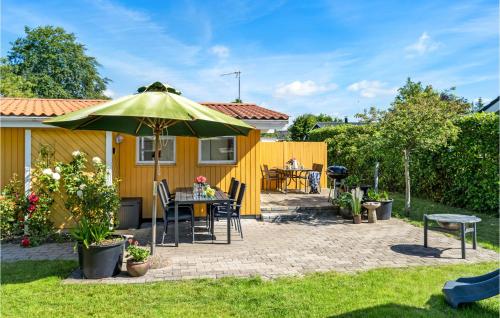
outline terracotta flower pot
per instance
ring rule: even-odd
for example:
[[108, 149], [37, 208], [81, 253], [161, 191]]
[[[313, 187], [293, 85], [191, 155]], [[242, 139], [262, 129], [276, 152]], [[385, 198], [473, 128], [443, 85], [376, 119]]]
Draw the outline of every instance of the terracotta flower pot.
[[353, 223], [356, 224], [361, 224], [361, 215], [359, 214], [355, 215], [353, 215]]
[[134, 262], [134, 261], [130, 259], [128, 260], [127, 261], [127, 266], [126, 264], [128, 274], [133, 277], [137, 277], [144, 276], [147, 272], [149, 269], [151, 264], [150, 263], [149, 259], [143, 262]]

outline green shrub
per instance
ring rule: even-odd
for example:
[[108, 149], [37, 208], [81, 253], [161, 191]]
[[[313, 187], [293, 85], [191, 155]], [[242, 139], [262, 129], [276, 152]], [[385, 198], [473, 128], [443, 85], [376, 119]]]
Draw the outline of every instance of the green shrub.
[[449, 146], [434, 152], [425, 152], [418, 154], [415, 167], [416, 192], [441, 202], [455, 206], [463, 207], [480, 212], [498, 213], [499, 140], [498, 121], [498, 115], [491, 113], [476, 113], [459, 118], [455, 123], [460, 129], [458, 137], [455, 141], [451, 142]]
[[[412, 192], [417, 195], [429, 198], [435, 201], [458, 207], [463, 207], [479, 212], [498, 214], [499, 172], [499, 116], [492, 113], [476, 113], [459, 117], [454, 123], [460, 130], [457, 139], [449, 141], [448, 145], [433, 151], [420, 151], [413, 154], [411, 167], [412, 183]], [[310, 132], [309, 136], [311, 141], [326, 141], [328, 146], [328, 164], [345, 165], [349, 170], [349, 175], [367, 184], [373, 184], [374, 166], [376, 161], [380, 161], [379, 180], [380, 187], [393, 191], [404, 191], [404, 181], [402, 155], [385, 146], [378, 133], [378, 127], [375, 123], [363, 126], [349, 125], [341, 125], [317, 129]]]
[[349, 176], [355, 176], [360, 182], [365, 183], [373, 178], [374, 170], [374, 165], [376, 161], [378, 147], [374, 146], [377, 142], [377, 126], [373, 124], [359, 126], [348, 124], [319, 128], [310, 132], [309, 137], [310, 141], [326, 141], [328, 152], [328, 165], [340, 165], [349, 168]]

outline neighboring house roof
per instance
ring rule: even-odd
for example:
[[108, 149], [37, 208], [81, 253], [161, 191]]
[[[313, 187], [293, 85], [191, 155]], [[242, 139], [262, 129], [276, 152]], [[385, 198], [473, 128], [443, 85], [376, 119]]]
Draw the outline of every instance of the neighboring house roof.
[[[0, 114], [3, 116], [18, 116], [41, 117], [49, 117], [62, 115], [68, 112], [74, 111], [104, 102], [108, 100], [90, 99], [56, 99], [34, 98], [6, 98], [0, 98]], [[268, 109], [262, 107], [255, 104], [237, 103], [200, 103], [210, 108], [239, 119], [258, 120], [288, 120], [288, 115]]]
[[239, 119], [245, 119], [268, 120], [288, 120], [289, 116], [285, 114], [265, 108], [255, 104], [245, 103], [224, 103], [206, 102], [202, 102], [201, 104], [221, 112]]
[[331, 126], [335, 126], [347, 124], [354, 125], [362, 125], [365, 123], [357, 122], [347, 122], [341, 121], [343, 122], [318, 122], [313, 126], [311, 130], [326, 127]]
[[499, 103], [500, 96], [498, 96], [489, 103], [479, 110], [479, 112], [497, 112], [497, 114], [500, 110]]

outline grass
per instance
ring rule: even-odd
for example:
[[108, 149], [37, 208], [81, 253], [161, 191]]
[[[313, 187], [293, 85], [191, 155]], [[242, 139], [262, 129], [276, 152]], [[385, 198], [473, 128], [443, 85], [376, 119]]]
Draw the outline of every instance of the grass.
[[[482, 220], [477, 226], [477, 234], [478, 242], [480, 246], [500, 252], [499, 241], [499, 218], [491, 215], [481, 214], [466, 210], [467, 209], [456, 208], [433, 202], [429, 200], [416, 198], [412, 198], [412, 209], [409, 217], [406, 216], [404, 212], [404, 194], [394, 194], [393, 215], [397, 217], [419, 226], [423, 226], [423, 214], [441, 213], [464, 214], [471, 215], [475, 215], [481, 218]], [[471, 235], [467, 235], [467, 241], [471, 243]], [[458, 233], [454, 236], [458, 237]]]
[[483, 274], [497, 267], [497, 263], [490, 263], [392, 269], [379, 269], [353, 274], [326, 273], [309, 275], [303, 278], [285, 278], [272, 281], [264, 281], [258, 278], [240, 279], [201, 280], [128, 285], [79, 284], [75, 285], [62, 284], [61, 280], [77, 266], [74, 261], [24, 261], [2, 264], [1, 317], [84, 317], [88, 316], [103, 317], [226, 317], [230, 316], [243, 317], [452, 317], [497, 317], [500, 309], [498, 297], [482, 301], [457, 310], [450, 308], [445, 302], [441, 289], [445, 281], [462, 276]]

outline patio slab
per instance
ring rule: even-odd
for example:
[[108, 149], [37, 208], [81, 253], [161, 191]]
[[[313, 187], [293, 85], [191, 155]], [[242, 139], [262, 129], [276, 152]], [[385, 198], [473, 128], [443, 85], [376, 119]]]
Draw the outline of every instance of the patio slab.
[[[308, 273], [328, 271], [351, 272], [380, 267], [402, 267], [418, 265], [431, 265], [469, 263], [498, 260], [498, 254], [493, 251], [481, 248], [474, 250], [467, 243], [467, 260], [461, 259], [460, 241], [454, 238], [438, 232], [429, 231], [429, 248], [423, 248], [423, 229], [397, 219], [370, 224], [355, 225], [349, 222], [330, 217], [311, 220], [274, 223], [261, 222], [254, 220], [243, 219], [244, 241], [234, 232], [231, 245], [224, 244], [225, 224], [219, 221], [215, 232], [220, 239], [213, 242], [198, 228], [197, 236], [200, 240], [194, 244], [190, 244], [187, 226], [181, 225], [181, 243], [178, 248], [171, 246], [158, 246], [154, 269], [150, 270], [146, 276], [139, 278], [131, 278], [124, 273], [118, 277], [100, 280], [86, 280], [80, 279], [77, 272], [64, 283], [138, 283], [199, 278], [217, 278], [229, 276], [246, 277], [258, 275], [270, 279], [282, 276], [303, 275]], [[11, 261], [25, 259], [77, 259], [70, 244], [47, 244], [36, 248], [26, 249], [8, 244], [2, 244], [2, 261]], [[134, 231], [138, 240], [147, 240], [149, 228]]]
[[308, 194], [301, 192], [292, 192], [285, 194], [281, 192], [271, 191], [265, 192], [261, 192], [261, 211], [271, 212], [272, 211], [278, 211], [291, 210], [295, 211], [299, 210], [316, 209], [322, 209], [326, 208], [331, 209], [332, 205], [328, 200], [328, 189], [322, 189], [320, 194]]

